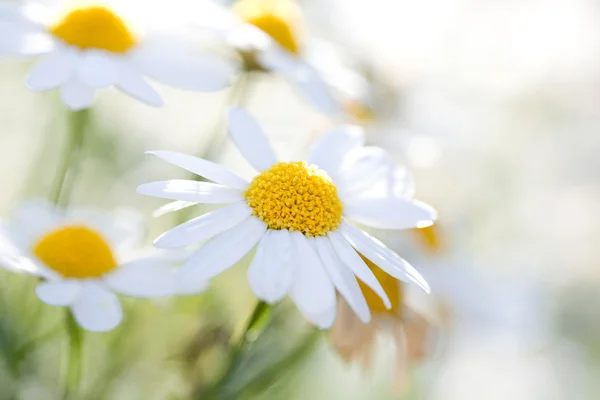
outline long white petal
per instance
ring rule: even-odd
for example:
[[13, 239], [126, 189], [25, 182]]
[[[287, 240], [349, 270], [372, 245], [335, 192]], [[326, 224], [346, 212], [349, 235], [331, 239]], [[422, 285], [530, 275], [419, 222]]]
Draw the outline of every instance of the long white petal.
[[111, 330], [117, 326], [122, 320], [122, 310], [117, 296], [106, 289], [97, 282], [91, 281], [83, 284], [80, 294], [71, 306], [72, 311], [75, 319], [84, 329], [97, 332], [103, 332]]
[[241, 201], [227, 206], [227, 207], [202, 215], [177, 226], [164, 233], [154, 241], [154, 245], [159, 248], [170, 248], [183, 247], [193, 243], [200, 242], [211, 238], [214, 236], [230, 229], [242, 222], [252, 213], [252, 209], [247, 205], [245, 201]]
[[152, 214], [153, 217], [157, 218], [166, 214], [177, 211], [199, 204], [195, 202], [178, 201], [174, 201], [166, 204], [156, 209]]
[[350, 151], [363, 145], [365, 139], [363, 129], [357, 126], [351, 125], [341, 125], [324, 134], [315, 144], [308, 158], [308, 163], [316, 165], [327, 172], [334, 180], [344, 160]]
[[176, 272], [171, 266], [166, 263], [159, 263], [155, 260], [147, 260], [145, 259], [132, 261], [121, 266], [103, 277], [104, 282], [116, 292], [130, 296], [145, 298], [156, 298], [169, 296], [174, 294], [176, 283]]
[[237, 189], [244, 190], [248, 185], [247, 181], [228, 169], [216, 163], [189, 155], [168, 151], [147, 151], [146, 154], [152, 154], [173, 165], [177, 166], [195, 174], [225, 186]]
[[344, 205], [344, 215], [351, 219], [363, 224], [376, 228], [383, 229], [405, 229], [430, 226], [437, 218], [437, 213], [433, 208], [426, 204], [418, 201], [405, 198], [390, 197], [376, 198], [360, 198], [346, 199]]
[[143, 77], [129, 62], [121, 62], [116, 82], [115, 83], [120, 90], [136, 99], [154, 107], [162, 107], [164, 103], [160, 95]]
[[371, 320], [371, 314], [367, 303], [353, 273], [348, 269], [342, 265], [328, 238], [318, 237], [311, 239], [314, 243], [323, 265], [336, 288], [346, 300], [350, 306], [358, 316], [362, 322], [367, 323]]
[[389, 298], [371, 270], [360, 257], [356, 251], [341, 234], [336, 231], [328, 234], [331, 243], [341, 261], [365, 284], [370, 288], [383, 300], [384, 304], [388, 309], [392, 307]]
[[291, 77], [294, 81], [304, 97], [319, 110], [324, 113], [330, 115], [339, 115], [342, 111], [342, 107], [340, 102], [333, 94], [332, 88], [327, 85], [317, 70], [307, 64], [303, 64], [295, 71]]
[[430, 287], [423, 277], [407, 262], [375, 238], [346, 222], [342, 222], [338, 229], [351, 244], [354, 248], [387, 273], [397, 279], [416, 284], [429, 294]]
[[282, 230], [268, 230], [262, 238], [252, 262], [248, 270], [248, 277], [250, 285], [255, 295], [260, 299], [272, 304], [282, 299], [289, 291], [292, 283], [293, 275], [293, 265], [291, 255], [291, 240], [289, 230]]
[[318, 109], [322, 112], [328, 114], [333, 115], [341, 113], [342, 109], [340, 102], [334, 97], [331, 89], [316, 70], [301, 59], [279, 47], [275, 45], [267, 48], [259, 52], [258, 59], [259, 63], [267, 69], [279, 73], [294, 82], [305, 98]]
[[80, 293], [82, 286], [80, 282], [72, 280], [67, 280], [63, 281], [52, 282], [46, 281], [40, 283], [36, 286], [35, 291], [40, 300], [47, 304], [55, 306], [67, 306], [72, 304], [76, 299]]
[[138, 186], [137, 192], [141, 194], [167, 199], [209, 204], [226, 204], [241, 201], [243, 200], [242, 192], [239, 190], [212, 183], [187, 180], [170, 180], [168, 181], [160, 181], [147, 183]]
[[216, 91], [228, 86], [230, 82], [231, 67], [225, 62], [207, 54], [202, 54], [193, 49], [184, 45], [181, 41], [160, 37], [146, 37], [132, 55], [132, 59], [142, 72], [152, 78], [165, 84], [186, 90], [205, 91]]
[[91, 107], [94, 99], [95, 89], [86, 85], [75, 79], [72, 79], [61, 86], [61, 98], [64, 103], [73, 110], [76, 111]]
[[90, 49], [83, 52], [81, 60], [77, 66], [77, 75], [79, 80], [83, 83], [94, 88], [101, 88], [108, 87], [116, 83], [119, 76], [120, 62], [111, 55], [106, 52]]
[[230, 108], [228, 115], [228, 127], [230, 136], [236, 144], [241, 153], [252, 166], [259, 171], [268, 169], [277, 162], [275, 155], [267, 139], [259, 125], [247, 112], [239, 108]]
[[331, 327], [335, 319], [336, 312], [336, 299], [334, 286], [326, 272], [318, 255], [308, 239], [301, 232], [295, 231], [290, 234], [292, 241], [292, 254], [294, 265], [294, 276], [290, 296], [296, 304], [301, 313], [310, 321], [321, 329], [327, 329]]
[[267, 228], [266, 224], [254, 216], [250, 216], [244, 221], [235, 227], [209, 240], [180, 268], [179, 275], [179, 290], [186, 292], [192, 292], [194, 288], [204, 288], [208, 280], [234, 265], [257, 244], [265, 232]]
[[66, 83], [74, 76], [79, 61], [80, 55], [76, 52], [66, 48], [62, 48], [45, 56], [39, 61], [34, 66], [30, 71], [26, 80], [27, 85], [31, 90], [43, 91], [57, 88]]

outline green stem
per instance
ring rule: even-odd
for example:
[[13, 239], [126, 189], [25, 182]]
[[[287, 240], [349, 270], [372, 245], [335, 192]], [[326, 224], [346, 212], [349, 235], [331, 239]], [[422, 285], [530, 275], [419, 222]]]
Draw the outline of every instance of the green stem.
[[75, 320], [70, 310], [67, 309], [65, 323], [69, 341], [69, 353], [67, 371], [64, 384], [64, 395], [63, 397], [65, 400], [77, 395], [81, 378], [81, 366], [82, 354], [83, 332]]
[[69, 201], [74, 181], [77, 173], [79, 169], [77, 165], [79, 160], [82, 147], [85, 135], [85, 129], [89, 121], [91, 112], [88, 108], [83, 110], [71, 112], [69, 116], [68, 132], [67, 140], [61, 162], [58, 168], [55, 178], [50, 196], [50, 200], [57, 205], [65, 206]]
[[243, 332], [238, 341], [232, 350], [232, 360], [237, 359], [242, 351], [243, 351], [244, 347], [251, 343], [254, 340], [251, 340], [253, 331], [258, 324], [264, 318], [262, 318], [266, 313], [270, 311], [271, 307], [267, 303], [263, 301], [259, 301], [256, 305], [249, 319]]
[[318, 342], [318, 340], [321, 336], [322, 332], [314, 328], [310, 333], [306, 334], [299, 345], [298, 345], [289, 353], [279, 360], [262, 371], [250, 381], [226, 397], [228, 399], [238, 399], [242, 394], [247, 395], [253, 392], [258, 392], [271, 385], [284, 374], [290, 371], [308, 355]]
[[263, 301], [259, 301], [256, 305], [238, 341], [232, 346], [230, 356], [230, 361], [227, 369], [218, 381], [206, 392], [196, 392], [194, 396], [195, 398], [204, 400], [209, 399], [213, 396], [218, 396], [223, 387], [228, 383], [230, 379], [235, 373], [242, 359], [242, 355], [257, 337], [253, 335], [253, 331], [259, 328], [259, 325], [263, 326], [267, 315], [271, 309], [270, 305]]

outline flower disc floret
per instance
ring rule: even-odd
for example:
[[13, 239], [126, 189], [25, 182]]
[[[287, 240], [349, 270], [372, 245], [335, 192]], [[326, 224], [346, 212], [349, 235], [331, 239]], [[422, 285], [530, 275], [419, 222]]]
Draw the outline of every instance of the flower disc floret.
[[253, 179], [245, 193], [247, 203], [253, 210], [253, 214], [267, 224], [270, 229], [286, 229], [292, 231], [299, 231], [308, 236], [322, 236], [337, 229], [341, 221], [343, 206], [337, 194], [337, 189], [326, 172], [304, 162], [295, 162], [289, 163], [281, 162], [264, 171]]
[[296, 4], [291, 1], [283, 0], [242, 0], [236, 4], [235, 10], [242, 20], [260, 29], [267, 34], [282, 47], [293, 54], [299, 54], [300, 46], [297, 30], [297, 22], [300, 18], [300, 11]]
[[117, 264], [109, 245], [100, 234], [84, 226], [66, 226], [51, 232], [42, 237], [34, 246], [33, 252], [46, 266], [59, 273], [66, 278], [97, 278], [116, 268]]
[[98, 5], [91, 5], [73, 9], [68, 12], [53, 25], [50, 28], [50, 33], [66, 43], [84, 50], [91, 49], [99, 49], [114, 53], [125, 53], [137, 44], [137, 39], [124, 20], [108, 8]]

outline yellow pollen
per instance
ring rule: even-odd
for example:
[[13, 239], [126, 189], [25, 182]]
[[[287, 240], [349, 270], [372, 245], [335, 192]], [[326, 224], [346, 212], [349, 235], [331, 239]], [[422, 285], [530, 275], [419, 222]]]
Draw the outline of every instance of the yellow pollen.
[[390, 314], [396, 316], [402, 316], [404, 290], [403, 289], [402, 282], [390, 276], [368, 259], [359, 253], [361, 257], [372, 271], [387, 295], [391, 303], [392, 307], [388, 310], [379, 296], [371, 289], [358, 279], [359, 285], [370, 309], [373, 313], [386, 314]]
[[61, 228], [51, 232], [40, 239], [34, 247], [33, 253], [47, 266], [67, 278], [97, 278], [116, 268], [116, 262], [110, 247], [100, 234], [86, 227], [73, 225]]
[[426, 248], [428, 250], [433, 253], [440, 252], [443, 248], [443, 242], [437, 225], [433, 225], [423, 228], [416, 228], [412, 230], [417, 238]]
[[293, 1], [287, 0], [241, 0], [236, 3], [233, 10], [239, 15], [242, 20], [257, 27], [267, 34], [283, 48], [294, 54], [298, 54], [300, 46], [298, 38], [298, 27], [301, 14], [299, 7]]
[[58, 21], [50, 27], [50, 33], [67, 43], [82, 49], [100, 49], [115, 53], [125, 53], [136, 45], [137, 41], [135, 36], [122, 18], [117, 15], [110, 9], [100, 5], [86, 5], [72, 9], [61, 17]]
[[343, 206], [338, 196], [336, 187], [326, 173], [315, 166], [302, 162], [294, 162], [290, 163], [280, 162], [257, 176], [253, 180], [245, 193], [246, 201], [253, 210], [253, 214], [267, 224], [270, 229], [287, 229], [291, 231], [299, 231], [308, 236], [322, 236], [336, 229], [341, 221]]

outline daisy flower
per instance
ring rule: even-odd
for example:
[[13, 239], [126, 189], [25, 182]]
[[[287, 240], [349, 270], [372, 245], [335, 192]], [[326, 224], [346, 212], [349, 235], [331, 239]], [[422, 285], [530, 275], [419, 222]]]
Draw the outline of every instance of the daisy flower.
[[209, 239], [180, 269], [180, 284], [189, 292], [235, 264], [257, 245], [257, 250], [248, 271], [249, 284], [258, 298], [270, 303], [278, 302], [288, 293], [306, 318], [321, 328], [329, 328], [336, 317], [336, 288], [363, 321], [370, 321], [370, 312], [355, 277], [361, 280], [381, 297], [387, 307], [392, 307], [390, 300], [372, 272], [361, 258], [359, 252], [395, 278], [415, 283], [428, 292], [428, 285], [414, 268], [372, 236], [352, 225], [351, 221], [382, 229], [401, 229], [430, 225], [436, 217], [435, 211], [428, 206], [415, 200], [380, 194], [377, 185], [389, 178], [390, 162], [388, 155], [379, 148], [363, 147], [364, 137], [359, 127], [342, 126], [327, 133], [318, 141], [306, 162], [278, 162], [259, 125], [242, 109], [232, 109], [228, 116], [229, 134], [243, 155], [259, 173], [249, 182], [218, 164], [191, 156], [165, 151], [149, 152], [164, 160], [212, 181], [173, 180], [143, 184], [138, 187], [139, 193], [178, 201], [171, 208], [198, 203], [228, 204], [223, 208], [195, 218], [172, 229], [156, 239], [155, 246], [162, 248], [176, 248]]
[[406, 304], [406, 285], [388, 275], [369, 260], [363, 257], [363, 259], [377, 278], [391, 301], [392, 307], [387, 309], [377, 295], [368, 287], [361, 282], [359, 284], [369, 307], [373, 315], [372, 321], [368, 324], [364, 324], [355, 316], [347, 302], [342, 299], [338, 302], [338, 316], [333, 327], [330, 332], [330, 337], [333, 345], [338, 354], [347, 362], [359, 361], [366, 369], [370, 366], [375, 350], [376, 339], [380, 334], [390, 336], [393, 340], [396, 352], [396, 360], [395, 383], [399, 389], [405, 389], [405, 381], [408, 370], [426, 356], [428, 344], [432, 331], [432, 324], [425, 316], [418, 313]]
[[0, 231], [0, 266], [13, 271], [29, 273], [43, 278], [35, 289], [38, 298], [46, 304], [69, 307], [76, 321], [85, 329], [99, 332], [111, 330], [119, 324], [122, 318], [122, 310], [116, 293], [145, 298], [156, 298], [171, 295], [175, 292], [176, 277], [172, 267], [175, 261], [172, 253], [148, 254], [132, 259], [131, 254], [141, 235], [139, 217], [123, 210], [108, 214], [87, 210], [61, 210], [44, 201], [36, 201], [23, 204], [13, 219], [6, 223]]
[[31, 90], [41, 91], [60, 89], [61, 98], [66, 105], [75, 110], [86, 108], [92, 105], [96, 89], [113, 86], [125, 93], [149, 105], [158, 107], [163, 105], [162, 97], [145, 79], [149, 78], [168, 85], [186, 90], [211, 91], [218, 90], [228, 85], [230, 68], [226, 63], [209, 55], [198, 53], [185, 39], [182, 18], [170, 18], [182, 15], [173, 11], [180, 5], [169, 3], [168, 8], [160, 7], [160, 2], [144, 2], [137, 0], [25, 0], [19, 5], [12, 3], [0, 3], [0, 56], [41, 56], [29, 74], [25, 82]]
[[292, 0], [240, 0], [234, 6], [233, 10], [237, 19], [233, 18], [228, 29], [223, 32], [226, 42], [237, 51], [243, 61], [243, 69], [247, 71], [255, 70], [273, 72], [281, 75], [294, 83], [307, 100], [322, 112], [329, 114], [338, 114], [342, 111], [342, 107], [319, 72], [303, 56], [303, 44], [301, 38], [301, 24], [302, 14], [299, 7]]

